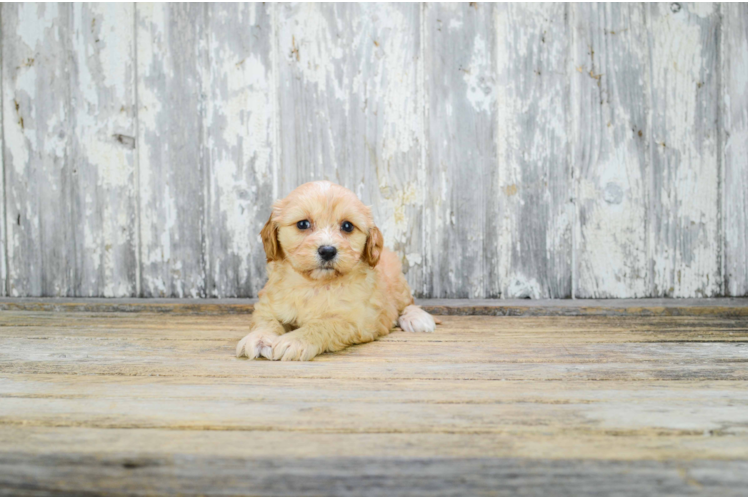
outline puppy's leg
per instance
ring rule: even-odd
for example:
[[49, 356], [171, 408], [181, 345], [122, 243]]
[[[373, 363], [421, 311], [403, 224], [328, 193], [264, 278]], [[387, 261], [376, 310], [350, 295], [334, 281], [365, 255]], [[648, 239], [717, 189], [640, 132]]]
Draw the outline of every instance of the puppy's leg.
[[428, 313], [419, 307], [414, 305], [408, 305], [403, 311], [398, 320], [398, 324], [402, 330], [409, 332], [434, 332], [436, 323], [433, 317]]
[[255, 310], [250, 333], [239, 341], [236, 350], [236, 356], [241, 358], [245, 356], [250, 359], [264, 357], [268, 359], [272, 359], [272, 346], [276, 339], [285, 332], [282, 324], [270, 315], [266, 314], [261, 310]]
[[350, 345], [371, 341], [376, 338], [375, 332], [361, 332], [359, 328], [352, 324], [344, 322], [327, 321], [308, 323], [296, 330], [285, 334], [277, 338], [273, 346], [272, 359], [286, 361], [307, 361], [324, 352], [332, 352], [340, 350]]

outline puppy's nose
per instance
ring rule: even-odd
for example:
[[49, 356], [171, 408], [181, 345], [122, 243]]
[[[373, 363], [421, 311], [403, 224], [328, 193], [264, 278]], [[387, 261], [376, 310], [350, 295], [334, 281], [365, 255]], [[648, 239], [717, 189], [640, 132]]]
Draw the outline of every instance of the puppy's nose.
[[337, 249], [333, 246], [322, 246], [318, 248], [318, 252], [321, 257], [324, 261], [330, 261], [335, 257], [337, 253]]

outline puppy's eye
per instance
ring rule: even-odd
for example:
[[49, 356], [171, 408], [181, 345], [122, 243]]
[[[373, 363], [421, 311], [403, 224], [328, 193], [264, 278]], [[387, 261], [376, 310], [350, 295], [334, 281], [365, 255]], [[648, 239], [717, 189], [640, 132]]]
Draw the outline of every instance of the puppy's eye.
[[350, 233], [353, 231], [354, 227], [354, 226], [351, 222], [347, 221], [346, 221], [342, 223], [341, 228], [344, 232]]
[[303, 230], [309, 229], [311, 226], [311, 225], [309, 220], [302, 220], [296, 223], [298, 229]]

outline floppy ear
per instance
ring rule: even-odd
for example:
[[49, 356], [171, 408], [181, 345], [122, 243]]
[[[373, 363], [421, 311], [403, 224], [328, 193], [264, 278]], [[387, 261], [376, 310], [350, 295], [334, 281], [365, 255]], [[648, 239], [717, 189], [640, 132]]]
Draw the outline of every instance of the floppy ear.
[[374, 225], [370, 230], [362, 256], [363, 260], [367, 261], [371, 267], [376, 266], [380, 258], [383, 247], [383, 237], [379, 229]]
[[271, 213], [270, 217], [260, 233], [266, 255], [267, 262], [282, 259], [282, 250], [279, 242], [277, 232], [278, 228], [272, 219], [274, 215]]

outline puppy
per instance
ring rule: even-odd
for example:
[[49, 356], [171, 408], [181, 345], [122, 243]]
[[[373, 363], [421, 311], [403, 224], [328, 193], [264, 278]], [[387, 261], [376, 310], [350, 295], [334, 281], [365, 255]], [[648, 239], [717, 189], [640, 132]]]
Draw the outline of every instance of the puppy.
[[304, 183], [284, 199], [273, 203], [271, 216], [260, 233], [267, 258], [268, 281], [261, 292], [252, 317], [250, 333], [239, 342], [235, 354], [252, 359], [262, 357], [274, 360], [311, 360], [320, 353], [338, 351], [350, 345], [369, 342], [389, 333], [396, 324], [408, 332], [433, 332], [436, 323], [431, 315], [416, 306], [396, 254], [383, 246], [383, 236], [374, 223], [370, 210], [350, 190], [327, 181]]

